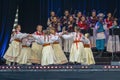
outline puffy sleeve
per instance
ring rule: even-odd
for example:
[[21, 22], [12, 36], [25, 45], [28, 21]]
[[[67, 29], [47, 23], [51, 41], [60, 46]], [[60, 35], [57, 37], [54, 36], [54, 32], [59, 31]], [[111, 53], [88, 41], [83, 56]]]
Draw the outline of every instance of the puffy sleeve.
[[90, 44], [90, 40], [86, 38], [84, 40], [84, 44]]
[[44, 42], [44, 36], [34, 35], [32, 35], [35, 39], [36, 42], [40, 44], [43, 44]]
[[103, 25], [104, 30], [107, 30], [108, 29], [106, 24]]
[[75, 33], [70, 33], [72, 34], [66, 34], [62, 35], [62, 38], [65, 39], [69, 39], [73, 38], [74, 34]]
[[21, 39], [28, 36], [30, 34], [22, 33], [18, 33], [20, 34], [16, 34], [15, 37], [16, 38]]
[[80, 41], [83, 41], [84, 43], [85, 37], [82, 33], [81, 36]]
[[59, 41], [59, 36], [52, 36], [50, 39], [50, 43], [54, 42], [55, 41]]
[[11, 43], [14, 39], [14, 36], [11, 36], [10, 41]]
[[32, 34], [33, 38], [38, 39], [40, 38], [40, 36], [33, 34], [33, 36]]

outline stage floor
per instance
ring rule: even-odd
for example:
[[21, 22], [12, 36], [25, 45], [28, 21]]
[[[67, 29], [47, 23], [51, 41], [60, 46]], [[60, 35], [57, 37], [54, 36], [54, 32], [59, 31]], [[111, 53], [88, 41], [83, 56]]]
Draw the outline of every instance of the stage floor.
[[0, 66], [0, 80], [120, 80], [120, 66], [103, 65], [93, 65], [89, 66], [81, 65], [59, 65], [43, 66], [37, 65], [35, 66]]

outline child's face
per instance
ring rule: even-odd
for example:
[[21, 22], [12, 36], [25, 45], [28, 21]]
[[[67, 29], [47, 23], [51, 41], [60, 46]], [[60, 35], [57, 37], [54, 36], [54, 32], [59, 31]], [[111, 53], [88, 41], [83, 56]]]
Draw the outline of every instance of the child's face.
[[96, 12], [92, 12], [92, 16], [96, 16]]
[[110, 17], [113, 15], [110, 13], [109, 12], [107, 16]]
[[82, 16], [82, 13], [80, 12], [78, 12], [77, 16], [80, 17]]
[[71, 15], [69, 18], [70, 21], [73, 21], [73, 17]]
[[56, 16], [55, 18], [54, 16], [53, 21], [56, 22], [57, 20]]
[[51, 12], [51, 16], [55, 16], [55, 12]]
[[56, 32], [52, 29], [50, 29], [50, 33], [54, 34]]
[[117, 25], [117, 22], [115, 20], [113, 24], [116, 25]]
[[37, 31], [41, 31], [40, 32], [42, 31], [42, 26], [37, 26]]
[[81, 19], [83, 21], [85, 21], [85, 17], [83, 15]]
[[65, 11], [64, 15], [65, 13], [65, 16], [67, 16], [69, 15], [69, 11]]
[[21, 26], [19, 24], [18, 27], [17, 26], [16, 31], [21, 31]]

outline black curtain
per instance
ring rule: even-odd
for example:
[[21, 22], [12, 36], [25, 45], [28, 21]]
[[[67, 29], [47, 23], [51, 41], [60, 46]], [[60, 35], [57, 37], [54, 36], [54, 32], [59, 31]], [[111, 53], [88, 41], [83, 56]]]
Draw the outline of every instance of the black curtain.
[[47, 1], [45, 0], [22, 0], [19, 5], [19, 22], [18, 22], [22, 27], [22, 32], [33, 33], [35, 30], [37, 25], [40, 24], [44, 26], [45, 27], [46, 27], [46, 23], [47, 13], [47, 4], [46, 6]]
[[[79, 11], [83, 12], [84, 15], [89, 16], [91, 15], [91, 10], [95, 9], [98, 12], [96, 13], [103, 12], [105, 14], [109, 13], [107, 12], [112, 12], [112, 14], [114, 13], [116, 17], [117, 16], [120, 16], [120, 9], [119, 11], [120, 5], [119, 6], [120, 2], [119, 0], [21, 0], [20, 4], [19, 5], [19, 24], [23, 25], [22, 26], [22, 32], [33, 33], [35, 30], [37, 25], [40, 24], [44, 26], [44, 30], [47, 27], [46, 22], [47, 24], [47, 19], [50, 15], [50, 11], [55, 11], [58, 16], [61, 17], [66, 9], [70, 11], [71, 14], [75, 12]], [[117, 11], [115, 13], [113, 12], [117, 9]]]
[[15, 15], [16, 10], [17, 6], [18, 0], [0, 0], [0, 56], [1, 58], [4, 54], [8, 45], [11, 33], [13, 26]]

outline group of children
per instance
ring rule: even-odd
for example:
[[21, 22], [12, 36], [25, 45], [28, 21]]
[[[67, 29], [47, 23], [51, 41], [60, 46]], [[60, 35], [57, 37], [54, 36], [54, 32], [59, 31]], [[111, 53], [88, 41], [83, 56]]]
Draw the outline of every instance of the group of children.
[[[55, 28], [51, 27], [43, 31], [42, 30], [42, 26], [40, 25], [37, 26], [37, 31], [32, 34], [23, 33], [19, 32], [21, 31], [21, 26], [19, 25], [17, 25], [13, 31], [10, 42], [9, 47], [4, 56], [4, 57], [6, 60], [6, 64], [11, 65], [24, 65], [41, 64], [42, 66], [47, 65], [52, 65], [65, 64], [69, 62], [70, 63], [79, 63], [85, 65], [90, 65], [95, 64], [95, 63], [92, 51], [91, 50], [91, 44], [89, 38], [88, 39], [89, 35], [90, 34], [86, 34], [84, 35], [80, 32], [80, 28], [79, 27], [75, 27], [73, 32], [70, 33], [63, 29], [63, 31], [58, 33]], [[71, 40], [72, 44], [71, 42], [70, 55], [68, 60], [62, 48], [61, 44], [63, 40]]]

